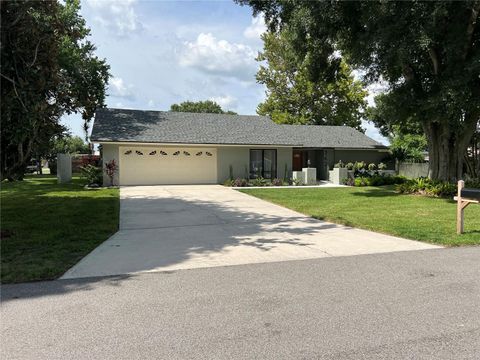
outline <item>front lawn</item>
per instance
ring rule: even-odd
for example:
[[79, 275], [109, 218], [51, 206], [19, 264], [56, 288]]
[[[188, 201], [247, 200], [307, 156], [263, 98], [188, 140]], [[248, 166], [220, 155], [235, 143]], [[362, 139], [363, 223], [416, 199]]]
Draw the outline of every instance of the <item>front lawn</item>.
[[1, 282], [6, 283], [53, 279], [58, 277], [111, 235], [117, 231], [119, 214], [119, 189], [102, 189], [88, 190], [83, 188], [84, 182], [76, 176], [71, 184], [58, 185], [55, 177], [33, 175], [23, 181], [12, 183], [2, 182], [1, 187]]
[[452, 200], [411, 195], [401, 195], [394, 192], [392, 188], [377, 187], [349, 188], [314, 188], [276, 189], [272, 188], [241, 190], [243, 192], [280, 205], [284, 206], [315, 218], [401, 237], [449, 246], [470, 245], [480, 245], [480, 206], [475, 204], [468, 207], [465, 211], [465, 234], [458, 236], [456, 232], [456, 203]]

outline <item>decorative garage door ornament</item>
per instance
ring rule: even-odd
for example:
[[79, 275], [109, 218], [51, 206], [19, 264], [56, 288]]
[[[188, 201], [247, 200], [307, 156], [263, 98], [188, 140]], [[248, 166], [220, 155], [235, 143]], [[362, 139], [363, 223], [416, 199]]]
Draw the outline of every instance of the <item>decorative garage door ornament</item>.
[[148, 154], [150, 155], [154, 155], [158, 152], [155, 150], [153, 151], [152, 151]]
[[143, 155], [143, 152], [137, 150], [135, 151], [137, 155]]
[[201, 156], [203, 152], [201, 151], [200, 151], [196, 153], [196, 156]]
[[180, 151], [176, 151], [172, 154], [175, 156], [178, 156], [180, 153]]
[[160, 153], [161, 155], [166, 156], [167, 154], [165, 151], [161, 150]]

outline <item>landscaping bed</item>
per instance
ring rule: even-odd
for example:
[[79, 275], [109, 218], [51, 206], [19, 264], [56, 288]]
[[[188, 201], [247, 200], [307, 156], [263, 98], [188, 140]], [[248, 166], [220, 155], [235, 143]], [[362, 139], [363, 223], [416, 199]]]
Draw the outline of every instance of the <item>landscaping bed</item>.
[[57, 184], [56, 178], [51, 176], [28, 176], [25, 180], [11, 183], [5, 182], [1, 183], [1, 224], [2, 232], [1, 277], [2, 283], [10, 283], [54, 279], [58, 277], [111, 235], [117, 231], [119, 218], [119, 190], [112, 188], [89, 190], [84, 188], [85, 180], [75, 176], [70, 184]]
[[480, 206], [472, 206], [465, 210], [465, 234], [456, 235], [456, 203], [451, 199], [398, 194], [391, 185], [387, 187], [354, 187], [332, 188], [256, 189], [244, 189], [240, 191], [283, 206], [313, 217], [319, 219], [411, 239], [448, 246], [473, 245], [480, 245]]

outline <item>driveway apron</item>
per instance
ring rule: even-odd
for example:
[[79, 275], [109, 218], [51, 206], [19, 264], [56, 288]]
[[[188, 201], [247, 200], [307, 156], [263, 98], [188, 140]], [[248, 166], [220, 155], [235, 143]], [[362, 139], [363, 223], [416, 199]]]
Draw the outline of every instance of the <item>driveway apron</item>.
[[327, 257], [428, 249], [437, 248], [433, 245], [358, 229], [317, 220], [277, 205], [250, 196], [232, 189], [218, 185], [195, 185], [173, 186], [134, 186], [121, 188], [120, 224], [119, 231], [89, 254], [63, 275], [63, 279], [157, 271], [167, 271], [207, 267], [307, 259]]

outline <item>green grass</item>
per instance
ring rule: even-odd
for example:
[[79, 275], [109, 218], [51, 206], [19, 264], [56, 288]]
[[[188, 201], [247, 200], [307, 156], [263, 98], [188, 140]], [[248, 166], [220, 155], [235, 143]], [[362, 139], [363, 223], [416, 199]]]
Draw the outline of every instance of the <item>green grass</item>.
[[118, 229], [119, 207], [119, 189], [102, 189], [88, 190], [83, 188], [84, 182], [76, 176], [71, 183], [59, 185], [53, 176], [29, 176], [23, 181], [11, 183], [5, 182], [1, 183], [1, 228], [2, 232], [1, 249], [1, 283], [9, 283], [53, 279], [57, 278], [106, 239]]
[[354, 188], [347, 188], [313, 188], [277, 189], [273, 188], [242, 190], [243, 192], [297, 211], [315, 218], [378, 232], [447, 246], [476, 245], [480, 244], [480, 206], [473, 204], [465, 209], [465, 235], [456, 235], [456, 203], [452, 200], [411, 195], [402, 195], [395, 193], [391, 187], [376, 187]]

